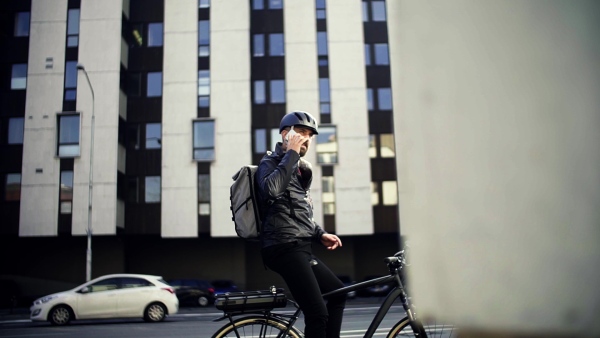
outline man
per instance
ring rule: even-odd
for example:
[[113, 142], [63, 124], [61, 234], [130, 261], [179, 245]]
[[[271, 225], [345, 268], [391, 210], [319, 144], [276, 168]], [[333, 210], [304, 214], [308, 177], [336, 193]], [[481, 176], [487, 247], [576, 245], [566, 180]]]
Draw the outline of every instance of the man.
[[280, 133], [283, 141], [277, 143], [275, 151], [264, 156], [258, 167], [256, 177], [263, 220], [261, 236], [262, 249], [261, 253], [266, 266], [281, 275], [293, 297], [297, 301], [305, 316], [305, 334], [307, 338], [339, 338], [346, 295], [329, 298], [326, 304], [321, 294], [345, 286], [325, 264], [312, 254], [312, 243], [320, 243], [331, 250], [341, 247], [342, 243], [338, 236], [327, 233], [313, 221], [312, 203], [309, 193], [312, 176], [311, 164], [302, 158], [309, 149], [312, 137], [318, 133], [318, 126], [313, 116], [306, 112], [296, 111], [284, 116], [280, 124]]

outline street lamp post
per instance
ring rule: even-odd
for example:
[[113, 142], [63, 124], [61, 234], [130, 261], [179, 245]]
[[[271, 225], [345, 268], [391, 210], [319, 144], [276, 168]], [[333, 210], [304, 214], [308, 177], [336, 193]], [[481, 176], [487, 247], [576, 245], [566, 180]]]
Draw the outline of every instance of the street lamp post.
[[95, 102], [94, 91], [87, 72], [83, 64], [78, 63], [76, 67], [78, 70], [82, 70], [85, 76], [91, 91], [92, 97], [92, 106], [91, 129], [90, 154], [89, 175], [89, 200], [88, 211], [87, 236], [86, 266], [86, 281], [90, 281], [91, 277], [92, 261], [92, 226], [91, 222], [92, 218], [92, 203], [93, 181], [93, 156], [94, 140], [95, 118]]

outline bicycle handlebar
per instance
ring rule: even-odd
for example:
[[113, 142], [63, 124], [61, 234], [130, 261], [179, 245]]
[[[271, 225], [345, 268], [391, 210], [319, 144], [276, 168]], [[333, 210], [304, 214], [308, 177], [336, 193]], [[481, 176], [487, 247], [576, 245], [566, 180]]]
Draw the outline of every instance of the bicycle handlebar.
[[404, 265], [405, 261], [404, 250], [398, 252], [393, 256], [384, 258], [384, 262], [389, 266], [394, 267], [400, 267]]

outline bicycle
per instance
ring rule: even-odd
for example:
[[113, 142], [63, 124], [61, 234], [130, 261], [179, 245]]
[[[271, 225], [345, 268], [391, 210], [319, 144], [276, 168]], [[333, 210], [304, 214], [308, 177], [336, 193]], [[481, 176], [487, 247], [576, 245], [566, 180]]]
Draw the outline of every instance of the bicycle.
[[[224, 312], [223, 316], [213, 321], [229, 320], [230, 321], [219, 329], [211, 338], [248, 338], [252, 337], [303, 338], [305, 334], [293, 325], [300, 315], [301, 311], [297, 303], [287, 298], [283, 289], [272, 287], [269, 290], [231, 293], [217, 296], [216, 307]], [[323, 294], [323, 297], [345, 294], [373, 286], [392, 283], [394, 286], [383, 301], [365, 334], [363, 338], [372, 338], [396, 299], [400, 299], [403, 307], [406, 312], [406, 316], [398, 321], [387, 334], [386, 338], [405, 337], [454, 337], [458, 331], [451, 325], [424, 324], [416, 318], [416, 314], [404, 287], [401, 276], [401, 270], [406, 265], [404, 251], [400, 251], [393, 256], [383, 259], [390, 271], [389, 275], [354, 284]], [[293, 314], [271, 312], [276, 308], [286, 307], [289, 301], [296, 309]]]

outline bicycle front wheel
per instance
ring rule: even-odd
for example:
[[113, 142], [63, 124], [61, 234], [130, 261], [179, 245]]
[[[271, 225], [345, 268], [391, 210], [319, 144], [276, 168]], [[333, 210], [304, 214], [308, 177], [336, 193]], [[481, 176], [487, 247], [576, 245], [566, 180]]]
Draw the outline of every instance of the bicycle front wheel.
[[434, 321], [428, 321], [423, 323], [417, 322], [413, 328], [410, 324], [409, 318], [405, 317], [397, 323], [394, 326], [388, 333], [387, 338], [407, 337], [432, 338], [451, 338], [458, 337], [458, 329], [452, 325], [437, 323]]
[[282, 320], [275, 318], [266, 318], [263, 316], [247, 316], [235, 320], [233, 324], [229, 323], [220, 328], [211, 338], [268, 338], [302, 338], [305, 336], [294, 327], [291, 327], [287, 334], [284, 337], [283, 333], [287, 328], [288, 323]]

